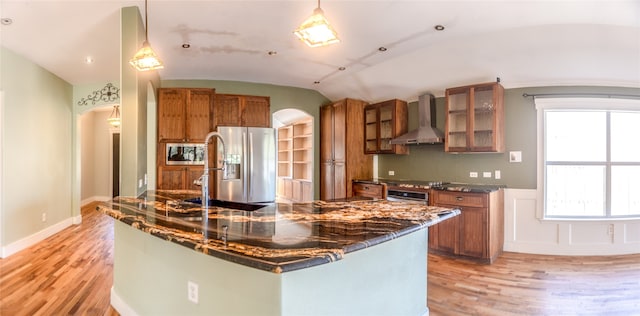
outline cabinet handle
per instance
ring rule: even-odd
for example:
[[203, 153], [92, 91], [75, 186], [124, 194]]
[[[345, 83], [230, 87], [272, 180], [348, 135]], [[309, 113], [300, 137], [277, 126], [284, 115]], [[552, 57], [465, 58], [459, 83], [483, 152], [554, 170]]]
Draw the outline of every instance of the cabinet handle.
[[463, 201], [463, 197], [456, 197], [456, 200], [459, 201]]
[[368, 186], [364, 186], [364, 190], [369, 190], [369, 187]]

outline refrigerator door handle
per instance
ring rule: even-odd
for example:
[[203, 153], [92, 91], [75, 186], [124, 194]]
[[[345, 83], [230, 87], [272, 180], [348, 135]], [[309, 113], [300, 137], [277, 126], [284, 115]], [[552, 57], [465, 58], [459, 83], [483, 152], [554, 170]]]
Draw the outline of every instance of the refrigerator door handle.
[[251, 149], [247, 142], [247, 132], [245, 130], [242, 134], [242, 143], [244, 156], [243, 161], [243, 176], [242, 178], [245, 185], [243, 187], [243, 196], [245, 202], [249, 200], [249, 192], [251, 184], [251, 176], [248, 171], [252, 169], [248, 166], [251, 155]]
[[246, 182], [248, 183], [247, 188], [248, 192], [247, 193], [247, 200], [249, 201], [253, 196], [253, 190], [252, 181], [254, 166], [253, 152], [254, 148], [253, 136], [253, 132], [248, 132], [248, 151], [247, 149], [248, 155], [248, 170], [251, 170], [251, 174], [247, 174], [247, 178], [250, 179]]

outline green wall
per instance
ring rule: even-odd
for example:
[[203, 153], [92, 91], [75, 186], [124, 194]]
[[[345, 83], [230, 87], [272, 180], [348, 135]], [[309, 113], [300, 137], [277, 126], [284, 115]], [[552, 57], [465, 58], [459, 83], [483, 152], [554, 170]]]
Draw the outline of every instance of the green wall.
[[[71, 204], [72, 188], [72, 113], [73, 89], [70, 84], [14, 52], [2, 47], [0, 51], [2, 67], [0, 71], [0, 89], [3, 93], [1, 121], [2, 147], [2, 180], [0, 219], [1, 230], [0, 244], [5, 246], [34, 234], [48, 227], [67, 220], [73, 216]], [[42, 213], [47, 213], [46, 221], [42, 222]]]
[[319, 139], [320, 131], [319, 129], [320, 125], [319, 112], [320, 106], [331, 101], [315, 90], [292, 87], [265, 84], [231, 81], [207, 80], [163, 80], [161, 86], [165, 88], [172, 87], [205, 88], [212, 88], [216, 89], [216, 93], [227, 94], [236, 94], [266, 96], [270, 96], [270, 110], [272, 114], [277, 111], [288, 108], [293, 108], [302, 110], [312, 116], [314, 120], [314, 162], [314, 173], [313, 178], [315, 199], [319, 198], [319, 184], [320, 180], [319, 169], [319, 155], [320, 143]]
[[[414, 145], [410, 147], [410, 154], [405, 156], [397, 155], [380, 155], [378, 162], [379, 177], [394, 179], [428, 180], [471, 183], [503, 184], [510, 188], [527, 189], [536, 189], [536, 155], [537, 140], [536, 111], [532, 97], [523, 97], [523, 93], [533, 94], [548, 93], [597, 93], [630, 94], [640, 95], [640, 89], [609, 87], [533, 87], [529, 88], [509, 89], [505, 90], [505, 153], [457, 154], [444, 153], [444, 145]], [[444, 98], [436, 98], [436, 125], [440, 130], [444, 130]], [[409, 131], [418, 126], [417, 102], [409, 103]], [[509, 163], [508, 158], [508, 151], [522, 151], [522, 163]], [[501, 179], [482, 178], [482, 172], [487, 171], [493, 174], [497, 170], [501, 170]], [[479, 178], [469, 178], [470, 171], [478, 172]], [[387, 175], [390, 170], [396, 171], [394, 176]]]
[[147, 145], [149, 131], [155, 131], [155, 122], [150, 122], [151, 126], [147, 123], [148, 113], [148, 101], [149, 94], [148, 89], [159, 86], [160, 82], [157, 71], [139, 72], [130, 65], [128, 61], [142, 45], [144, 38], [144, 27], [138, 7], [126, 7], [121, 10], [122, 33], [121, 38], [121, 115], [121, 133], [120, 196], [137, 196], [146, 191], [148, 185], [144, 183], [145, 176], [151, 170], [155, 170], [155, 166], [148, 170]]

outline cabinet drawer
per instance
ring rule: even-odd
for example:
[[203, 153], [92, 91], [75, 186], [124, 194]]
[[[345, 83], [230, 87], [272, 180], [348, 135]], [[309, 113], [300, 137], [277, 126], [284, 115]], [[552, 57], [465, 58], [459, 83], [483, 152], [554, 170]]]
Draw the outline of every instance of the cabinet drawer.
[[353, 192], [354, 196], [362, 196], [382, 199], [384, 196], [384, 192], [383, 185], [377, 184], [362, 183], [355, 182], [353, 185]]
[[460, 206], [479, 207], [487, 207], [488, 203], [487, 194], [481, 193], [452, 192], [446, 191], [432, 191], [436, 194], [433, 194], [433, 200], [434, 204], [444, 204]]

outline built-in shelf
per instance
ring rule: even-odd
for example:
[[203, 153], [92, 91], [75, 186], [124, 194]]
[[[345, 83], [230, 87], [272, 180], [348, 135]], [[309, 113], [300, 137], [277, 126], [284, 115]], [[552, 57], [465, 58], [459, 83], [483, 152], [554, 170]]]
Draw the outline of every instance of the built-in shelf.
[[313, 175], [313, 124], [311, 119], [306, 119], [278, 129], [278, 195], [283, 198], [294, 201], [309, 201], [313, 199], [313, 187], [312, 183]]

